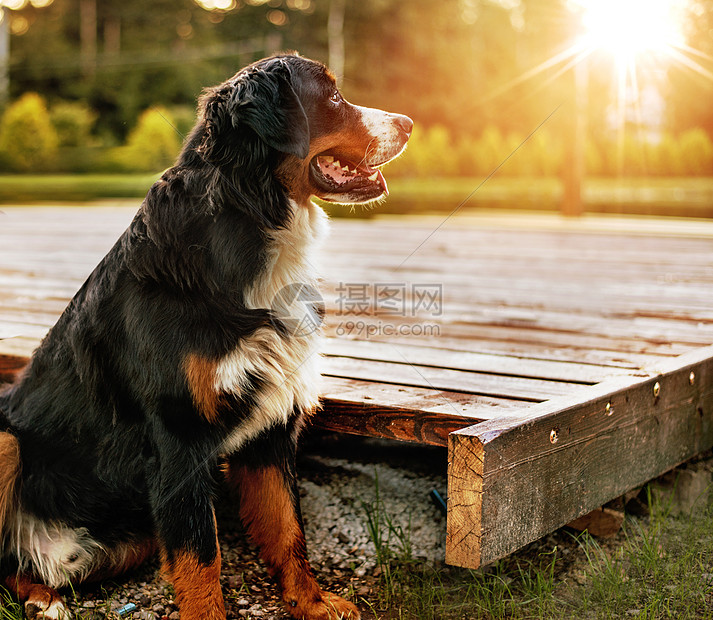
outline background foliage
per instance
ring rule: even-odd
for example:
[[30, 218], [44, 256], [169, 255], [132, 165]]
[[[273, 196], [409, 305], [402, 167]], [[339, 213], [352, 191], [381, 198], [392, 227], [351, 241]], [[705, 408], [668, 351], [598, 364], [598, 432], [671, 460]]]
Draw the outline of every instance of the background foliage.
[[[196, 0], [56, 0], [39, 9], [32, 5], [8, 13], [11, 36], [10, 95], [13, 102], [28, 92], [40, 94], [49, 109], [52, 127], [43, 129], [48, 154], [31, 161], [3, 148], [5, 169], [64, 170], [106, 170], [112, 167], [159, 170], [167, 160], [166, 151], [177, 147], [167, 133], [159, 140], [157, 159], [131, 157], [113, 148], [150, 141], [148, 127], [136, 126], [145, 110], [160, 109], [173, 118], [180, 137], [189, 131], [197, 96], [203, 88], [226, 79], [245, 64], [277, 50], [292, 49], [325, 62], [329, 62], [329, 16], [338, 0], [223, 0], [228, 10], [208, 10]], [[401, 174], [464, 175], [488, 173], [548, 115], [562, 108], [507, 167], [511, 174], [555, 175], [563, 159], [564, 112], [573, 101], [567, 80], [544, 72], [537, 80], [512, 81], [568, 47], [576, 34], [569, 0], [344, 0], [343, 39], [346, 59], [343, 86], [346, 97], [362, 104], [400, 111], [413, 117], [420, 130], [399, 170]], [[613, 88], [610, 67], [592, 58], [587, 102], [588, 134], [587, 167], [592, 174], [711, 174], [711, 137], [713, 133], [713, 81], [673, 65], [652, 79], [667, 103], [656, 135], [630, 118], [626, 142], [617, 141], [609, 122]], [[689, 0], [688, 42], [699, 51], [713, 55], [713, 0]]]

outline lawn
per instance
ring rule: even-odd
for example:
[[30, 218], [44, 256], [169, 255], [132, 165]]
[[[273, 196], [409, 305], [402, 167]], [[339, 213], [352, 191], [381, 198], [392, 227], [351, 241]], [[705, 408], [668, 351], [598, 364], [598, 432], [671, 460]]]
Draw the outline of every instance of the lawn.
[[657, 494], [655, 481], [640, 493], [639, 505], [645, 516], [628, 514], [621, 531], [614, 538], [602, 539], [563, 528], [495, 564], [479, 570], [467, 570], [444, 566], [425, 566], [414, 561], [410, 554], [408, 532], [394, 527], [388, 514], [377, 503], [368, 507], [367, 519], [373, 525], [372, 539], [379, 564], [378, 585], [371, 600], [361, 601], [370, 612], [370, 617], [379, 620], [478, 620], [627, 618], [638, 619], [711, 619], [713, 615], [713, 506], [707, 491], [689, 510], [680, 513], [670, 496]]
[[[558, 210], [562, 192], [561, 184], [557, 178], [496, 177], [485, 181], [481, 178], [405, 179], [397, 178], [389, 180], [390, 196], [380, 204], [362, 207], [326, 206], [332, 215], [354, 215], [367, 217], [374, 213], [450, 212], [470, 208], [511, 208], [545, 210]], [[713, 217], [713, 178], [641, 178], [623, 179], [598, 178], [586, 180], [583, 189], [585, 209], [590, 212], [624, 213], [702, 217]], [[159, 174], [24, 175], [0, 175], [0, 203], [11, 204], [38, 202], [77, 202], [116, 198], [135, 198], [139, 202]]]
[[158, 177], [158, 174], [88, 174], [84, 175], [0, 175], [0, 203], [9, 204], [16, 204], [42, 202], [50, 202], [54, 203], [94, 201], [106, 198], [136, 198], [140, 200]]

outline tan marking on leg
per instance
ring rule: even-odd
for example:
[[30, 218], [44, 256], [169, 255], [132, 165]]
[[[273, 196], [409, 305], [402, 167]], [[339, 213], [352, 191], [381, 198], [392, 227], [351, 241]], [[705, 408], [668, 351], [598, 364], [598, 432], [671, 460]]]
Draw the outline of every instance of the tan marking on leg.
[[340, 618], [358, 620], [360, 615], [356, 607], [343, 599], [320, 590], [308, 562], [303, 531], [298, 519], [291, 491], [286, 485], [285, 477], [279, 467], [272, 466], [260, 469], [253, 469], [245, 467], [230, 467], [227, 473], [229, 479], [240, 491], [240, 514], [251, 538], [258, 547], [271, 575], [279, 582], [287, 610], [293, 617], [302, 620], [336, 620]]
[[11, 515], [15, 512], [17, 505], [17, 497], [16, 488], [21, 466], [20, 463], [20, 454], [19, 443], [16, 437], [10, 433], [0, 432], [0, 533], [5, 532], [6, 528], [6, 523]]
[[164, 569], [174, 587], [182, 620], [225, 620], [226, 614], [219, 581], [221, 560], [219, 549], [218, 554], [214, 562], [210, 565], [202, 564], [193, 552], [181, 551], [174, 555], [173, 561], [164, 561]]
[[210, 423], [215, 423], [218, 418], [219, 395], [215, 385], [217, 364], [195, 354], [191, 354], [186, 357], [184, 364], [184, 370], [193, 401], [200, 414]]
[[70, 617], [60, 594], [48, 586], [36, 583], [27, 575], [22, 574], [6, 577], [4, 583], [10, 593], [16, 596], [19, 602], [24, 604], [25, 613], [29, 619], [42, 618], [49, 620], [57, 620]]

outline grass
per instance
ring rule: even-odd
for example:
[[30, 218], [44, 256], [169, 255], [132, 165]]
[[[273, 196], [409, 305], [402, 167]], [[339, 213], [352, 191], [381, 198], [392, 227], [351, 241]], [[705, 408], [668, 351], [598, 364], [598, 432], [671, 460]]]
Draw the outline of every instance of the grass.
[[[15, 598], [4, 588], [0, 588], [0, 620], [24, 620], [23, 605], [16, 602]], [[75, 615], [76, 620], [85, 620], [84, 614]]]
[[[414, 558], [410, 522], [400, 526], [391, 516], [380, 494], [377, 478], [374, 501], [362, 503], [365, 521], [373, 543], [377, 564], [376, 583], [369, 596], [358, 601], [366, 620], [487, 620], [571, 619], [588, 620], [631, 618], [640, 620], [661, 619], [692, 620], [713, 619], [713, 502], [708, 498], [687, 515], [674, 515], [671, 502], [648, 495], [649, 516], [645, 518], [627, 516], [624, 528], [615, 539], [604, 541], [563, 529], [484, 569], [472, 570], [425, 565]], [[5, 591], [0, 591], [0, 620], [22, 620], [22, 610]], [[113, 598], [106, 591], [103, 596], [108, 613]], [[77, 606], [77, 595], [70, 591], [64, 595]], [[77, 620], [88, 620], [91, 614], [80, 610]], [[245, 580], [239, 592], [247, 592]]]
[[[372, 213], [396, 213], [451, 212], [458, 208], [465, 210], [469, 208], [510, 208], [558, 211], [562, 195], [562, 185], [558, 178], [536, 178], [495, 176], [484, 183], [482, 178], [400, 179], [389, 180], [390, 195], [383, 203], [374, 208], [329, 206], [330, 213], [337, 215], [353, 213], [368, 216]], [[713, 217], [713, 178], [592, 178], [585, 180], [582, 191], [585, 208], [588, 212], [699, 217]]]
[[23, 616], [23, 607], [12, 599], [8, 591], [4, 588], [0, 588], [0, 620], [22, 620]]
[[673, 515], [670, 506], [649, 497], [649, 518], [627, 517], [623, 530], [614, 541], [600, 542], [585, 533], [576, 536], [565, 529], [486, 569], [473, 571], [444, 566], [428, 567], [416, 563], [402, 542], [409, 534], [396, 528], [377, 495], [376, 501], [365, 506], [366, 516], [376, 551], [380, 570], [376, 595], [366, 604], [378, 620], [543, 619], [572, 618], [697, 619], [713, 618], [713, 504], [703, 505], [687, 515]]
[[[355, 207], [328, 205], [327, 209], [334, 216], [369, 216], [374, 213], [398, 213], [451, 212], [458, 207], [501, 207], [540, 210], [558, 210], [562, 192], [561, 182], [555, 178], [536, 178], [495, 176], [484, 183], [482, 178], [395, 178], [389, 180], [390, 196], [378, 206]], [[596, 212], [707, 217], [713, 217], [713, 178], [633, 178], [623, 179], [598, 178], [586, 180], [582, 191], [587, 211]], [[79, 202], [115, 198], [131, 198], [140, 201], [160, 173], [147, 174], [0, 175], [0, 204], [18, 204], [36, 202]]]
[[77, 202], [97, 200], [105, 198], [142, 198], [159, 175], [155, 174], [88, 174], [84, 175], [0, 175], [0, 203], [10, 204], [48, 201], [55, 202]]

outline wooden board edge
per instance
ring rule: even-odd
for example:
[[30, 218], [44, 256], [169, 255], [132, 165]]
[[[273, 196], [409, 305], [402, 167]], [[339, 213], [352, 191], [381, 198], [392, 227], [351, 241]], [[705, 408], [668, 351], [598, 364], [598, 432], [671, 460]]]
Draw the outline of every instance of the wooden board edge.
[[484, 459], [483, 444], [475, 438], [452, 433], [449, 437], [448, 446], [448, 491], [447, 508], [446, 563], [451, 565], [472, 568], [478, 568], [481, 564], [481, 553], [483, 533], [483, 471]]
[[7, 383], [11, 383], [15, 379], [28, 363], [29, 359], [25, 356], [4, 353], [0, 353], [0, 384]]
[[440, 446], [446, 446], [451, 433], [465, 426], [472, 424], [473, 419], [440, 413], [433, 413], [401, 407], [389, 407], [322, 397], [321, 402], [321, 409], [314, 414], [311, 420], [312, 424], [324, 430], [336, 432]]
[[685, 461], [713, 445], [713, 348], [705, 348], [680, 357], [681, 366], [653, 377], [609, 381], [581, 391], [579, 400], [567, 398], [530, 407], [521, 414], [486, 421], [455, 432], [449, 437], [449, 475], [447, 563], [472, 568], [491, 563]]

